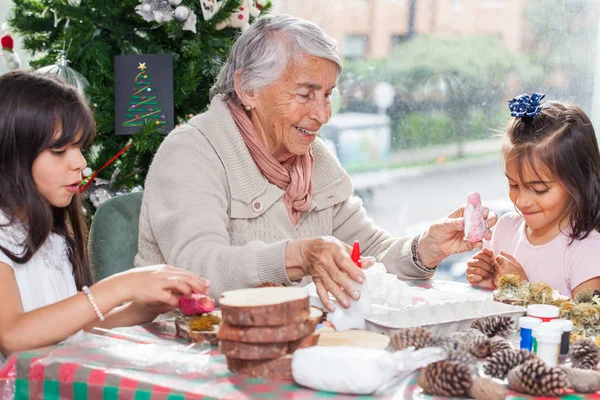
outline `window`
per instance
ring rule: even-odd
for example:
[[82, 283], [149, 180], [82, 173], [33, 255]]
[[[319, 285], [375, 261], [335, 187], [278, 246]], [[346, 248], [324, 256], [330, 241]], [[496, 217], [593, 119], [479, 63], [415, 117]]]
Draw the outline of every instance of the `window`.
[[[543, 92], [550, 99], [571, 99], [583, 107], [596, 123], [600, 123], [600, 94], [594, 97], [600, 3], [596, 0], [542, 0], [514, 1], [498, 0], [399, 1], [371, 0], [368, 9], [350, 9], [343, 4], [348, 0], [328, 0], [328, 8], [321, 8], [309, 17], [337, 39], [345, 59], [344, 71], [340, 79], [341, 106], [331, 127], [335, 132], [338, 154], [367, 205], [367, 211], [376, 224], [397, 236], [422, 233], [432, 221], [445, 215], [465, 202], [469, 191], [478, 190], [486, 204], [500, 213], [512, 210], [500, 155], [500, 141], [492, 134], [502, 129], [509, 117], [506, 101], [521, 93]], [[464, 281], [465, 255], [458, 255], [447, 260], [439, 269], [437, 276]], [[300, 17], [305, 2], [298, 0], [274, 0], [273, 12], [277, 13], [278, 3], [286, 2], [286, 12], [293, 14], [294, 3]], [[389, 123], [389, 136], [380, 135], [382, 123]], [[373, 120], [372, 134], [365, 134], [368, 119]], [[387, 148], [382, 147], [381, 138], [390, 136]], [[361, 120], [361, 125], [338, 128]], [[413, 18], [409, 11], [410, 4], [415, 5]], [[412, 23], [414, 35], [406, 36]], [[381, 111], [390, 118], [382, 122]], [[389, 102], [390, 87], [395, 94]], [[350, 149], [361, 154], [346, 154]], [[486, 11], [500, 8], [500, 13]]]
[[343, 54], [344, 58], [349, 59], [365, 59], [367, 52], [367, 44], [368, 40], [367, 36], [363, 35], [348, 35], [344, 37]]

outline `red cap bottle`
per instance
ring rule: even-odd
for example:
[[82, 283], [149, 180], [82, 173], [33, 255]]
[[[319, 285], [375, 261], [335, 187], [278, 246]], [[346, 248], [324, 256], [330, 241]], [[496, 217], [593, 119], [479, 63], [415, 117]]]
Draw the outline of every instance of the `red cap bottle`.
[[355, 241], [351, 255], [352, 262], [353, 261], [360, 268], [362, 268], [362, 263], [360, 255], [361, 252], [360, 249], [359, 241]]

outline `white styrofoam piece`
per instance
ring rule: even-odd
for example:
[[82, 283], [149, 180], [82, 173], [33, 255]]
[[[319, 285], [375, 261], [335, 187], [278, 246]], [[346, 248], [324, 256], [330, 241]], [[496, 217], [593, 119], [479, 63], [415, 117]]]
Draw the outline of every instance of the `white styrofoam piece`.
[[[396, 308], [390, 307], [382, 305], [385, 303], [385, 299], [377, 298], [372, 298], [372, 305], [374, 313], [381, 313], [387, 311], [399, 310]], [[309, 294], [309, 302], [310, 306], [316, 307], [321, 309], [326, 310], [317, 294]], [[337, 302], [334, 297], [330, 295], [330, 298], [333, 302], [336, 307], [338, 307]]]
[[490, 300], [471, 300], [402, 309], [383, 310], [374, 306], [374, 312], [365, 315], [366, 327], [368, 331], [392, 335], [397, 329], [420, 326], [428, 328], [432, 333], [445, 335], [454, 332], [468, 329], [472, 320], [493, 315], [511, 316], [515, 322], [526, 312], [525, 308], [501, 303]]

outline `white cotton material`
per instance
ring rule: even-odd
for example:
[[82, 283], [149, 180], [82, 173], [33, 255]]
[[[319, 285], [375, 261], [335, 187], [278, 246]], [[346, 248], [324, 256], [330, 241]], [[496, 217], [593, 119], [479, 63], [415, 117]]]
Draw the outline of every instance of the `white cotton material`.
[[371, 394], [384, 384], [393, 378], [396, 373], [395, 363], [391, 353], [383, 350], [349, 347], [326, 347], [318, 346], [295, 351], [293, 356], [292, 365], [292, 374], [295, 381], [299, 384], [313, 389], [352, 394]]
[[366, 324], [364, 318], [364, 314], [372, 312], [372, 303], [369, 291], [368, 283], [358, 285], [361, 297], [356, 301], [351, 301], [351, 304], [349, 308], [345, 308], [338, 304], [333, 312], [328, 313], [327, 320], [331, 322], [335, 327], [336, 331], [342, 331], [352, 329], [357, 329], [366, 330]]
[[292, 364], [292, 375], [297, 384], [316, 390], [350, 394], [371, 394], [391, 384], [398, 378], [410, 373], [431, 363], [445, 359], [448, 355], [442, 348], [428, 348], [415, 351], [413, 347], [393, 353], [384, 350], [343, 346], [337, 347], [316, 346], [297, 350], [293, 355]]

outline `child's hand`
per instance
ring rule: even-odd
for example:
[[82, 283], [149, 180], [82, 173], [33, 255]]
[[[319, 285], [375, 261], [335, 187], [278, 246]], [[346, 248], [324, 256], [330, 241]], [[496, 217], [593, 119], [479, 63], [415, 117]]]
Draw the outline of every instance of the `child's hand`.
[[513, 274], [518, 275], [520, 279], [519, 281], [528, 280], [528, 278], [520, 263], [511, 255], [503, 251], [495, 258], [495, 264], [493, 280], [495, 286], [497, 286], [500, 278], [504, 275], [509, 274]]
[[114, 276], [119, 282], [118, 286], [125, 300], [146, 304], [153, 308], [163, 310], [162, 303], [167, 311], [171, 308], [177, 307], [179, 298], [183, 295], [189, 295], [193, 293], [200, 293], [207, 294], [207, 291], [210, 286], [210, 282], [191, 273], [183, 270], [166, 265], [158, 265], [138, 268], [134, 268]]
[[496, 287], [493, 280], [494, 277], [495, 263], [494, 253], [490, 250], [484, 247], [483, 250], [479, 252], [467, 263], [466, 276], [467, 280], [471, 285], [487, 289], [495, 289]]

